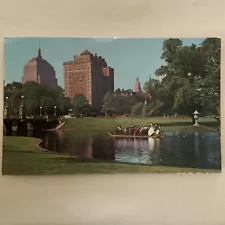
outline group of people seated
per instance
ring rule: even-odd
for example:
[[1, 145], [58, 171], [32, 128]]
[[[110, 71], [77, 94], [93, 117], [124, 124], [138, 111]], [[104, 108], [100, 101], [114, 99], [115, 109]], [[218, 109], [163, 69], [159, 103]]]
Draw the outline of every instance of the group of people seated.
[[150, 136], [158, 136], [162, 135], [161, 131], [160, 130], [160, 125], [158, 124], [148, 124], [150, 125], [139, 126], [139, 125], [128, 127], [122, 128], [121, 126], [117, 126], [115, 134], [128, 135]]

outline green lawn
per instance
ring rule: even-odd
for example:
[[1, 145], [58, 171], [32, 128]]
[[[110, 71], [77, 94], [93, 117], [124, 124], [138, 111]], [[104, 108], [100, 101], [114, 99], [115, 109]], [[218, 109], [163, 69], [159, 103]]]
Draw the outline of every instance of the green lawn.
[[205, 170], [190, 168], [181, 168], [161, 166], [157, 166], [135, 165], [119, 163], [110, 162], [92, 161], [81, 161], [73, 157], [68, 156], [64, 155], [59, 155], [52, 153], [48, 152], [44, 152], [37, 147], [37, 143], [41, 140], [38, 139], [25, 137], [8, 137], [4, 137], [3, 164], [3, 175], [33, 175], [68, 174], [72, 174], [107, 173], [173, 173], [204, 172], [220, 172], [217, 170]]
[[[159, 123], [161, 126], [161, 130], [164, 131], [173, 131], [190, 130], [193, 128], [192, 124], [191, 119], [187, 118], [182, 119], [180, 118], [173, 118], [175, 119], [168, 118], [158, 117], [151, 118], [129, 117], [118, 117], [114, 118], [72, 118], [66, 119], [64, 120], [68, 122], [60, 129], [74, 129], [92, 131], [90, 130], [109, 131], [114, 131], [117, 125], [121, 125], [123, 127], [134, 125], [142, 125], [154, 123]], [[198, 123], [202, 126], [196, 129], [209, 130], [214, 130], [214, 128], [218, 127], [218, 123], [215, 119], [205, 118], [200, 118]]]
[[[23, 137], [4, 137], [3, 158], [3, 174], [19, 175], [20, 174], [27, 175], [35, 174], [39, 175], [44, 174], [61, 174], [92, 173], [174, 173], [181, 172], [179, 173], [192, 172], [220, 172], [217, 170], [204, 170], [188, 168], [181, 168], [161, 166], [133, 165], [122, 163], [99, 161], [94, 160], [90, 161], [79, 160], [71, 156], [62, 155], [58, 155], [54, 153], [44, 152], [39, 148], [37, 146], [39, 139]], [[194, 129], [191, 124], [191, 120], [187, 118], [183, 119], [153, 118], [138, 118], [119, 117], [115, 118], [75, 118], [65, 119], [66, 123], [61, 129], [69, 130], [74, 129], [85, 132], [106, 131], [113, 131], [117, 125], [125, 126], [136, 125], [142, 125], [152, 123], [157, 123], [161, 124], [161, 129], [164, 131], [172, 131], [200, 129], [201, 130], [214, 130], [218, 125], [216, 121], [212, 119], [201, 118], [199, 121], [200, 127]]]

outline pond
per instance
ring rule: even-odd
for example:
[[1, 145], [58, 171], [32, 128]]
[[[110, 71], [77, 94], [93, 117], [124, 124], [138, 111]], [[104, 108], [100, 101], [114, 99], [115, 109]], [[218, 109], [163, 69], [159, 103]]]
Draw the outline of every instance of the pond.
[[216, 132], [188, 133], [168, 132], [164, 138], [160, 139], [144, 138], [146, 139], [122, 138], [118, 138], [114, 139], [108, 136], [107, 134], [99, 132], [80, 132], [72, 130], [68, 131], [52, 131], [44, 133], [41, 135], [33, 135], [43, 138], [42, 147], [55, 152], [69, 154], [84, 159], [92, 159], [107, 160], [128, 163], [134, 163], [152, 165], [161, 165], [183, 167], [187, 167], [207, 169], [221, 169], [221, 148], [219, 134]]

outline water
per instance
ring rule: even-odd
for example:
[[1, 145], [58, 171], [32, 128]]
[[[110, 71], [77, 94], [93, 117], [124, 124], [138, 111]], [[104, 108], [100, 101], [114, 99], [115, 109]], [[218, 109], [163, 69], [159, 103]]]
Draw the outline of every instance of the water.
[[95, 132], [90, 133], [86, 132], [68, 131], [62, 131], [54, 132], [52, 131], [38, 136], [43, 139], [42, 147], [50, 150], [56, 152], [69, 154], [84, 159], [96, 159], [130, 163], [134, 163], [152, 165], [161, 165], [198, 168], [211, 169], [221, 169], [221, 151], [219, 135], [217, 132], [191, 133], [166, 133], [166, 136], [162, 139], [157, 139], [147, 138], [143, 139], [125, 138], [116, 139], [110, 138], [107, 134]]

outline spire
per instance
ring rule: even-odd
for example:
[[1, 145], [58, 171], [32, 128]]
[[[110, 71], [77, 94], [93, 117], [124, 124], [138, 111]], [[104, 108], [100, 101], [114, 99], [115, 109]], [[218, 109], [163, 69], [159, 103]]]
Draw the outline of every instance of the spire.
[[41, 49], [39, 47], [38, 52], [38, 58], [39, 58], [43, 57], [41, 55]]
[[133, 90], [135, 92], [141, 92], [140, 81], [139, 83], [139, 78], [137, 77], [135, 82], [135, 86]]
[[38, 52], [38, 58], [42, 58], [41, 54], [40, 41], [38, 41], [38, 47], [39, 45]]

